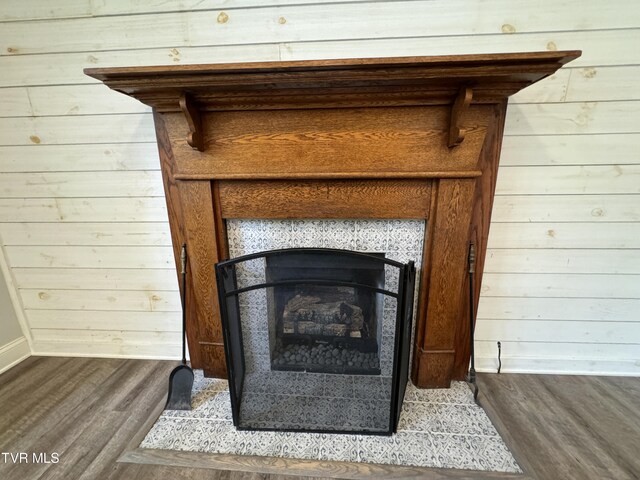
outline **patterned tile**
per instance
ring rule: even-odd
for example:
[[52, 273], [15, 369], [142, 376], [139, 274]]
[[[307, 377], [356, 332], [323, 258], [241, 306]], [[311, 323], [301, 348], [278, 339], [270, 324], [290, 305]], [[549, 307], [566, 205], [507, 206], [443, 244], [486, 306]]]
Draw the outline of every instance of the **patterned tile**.
[[480, 407], [475, 404], [452, 404], [412, 402], [404, 401], [399, 427], [404, 431], [476, 435], [495, 436], [497, 432]]
[[474, 404], [473, 396], [470, 393], [469, 386], [464, 382], [452, 382], [450, 389], [419, 389], [409, 382], [407, 386], [405, 397], [405, 401], [425, 402], [434, 403], [469, 404]]
[[388, 220], [389, 236], [389, 250], [408, 250], [421, 252], [423, 246], [425, 226], [424, 220]]
[[272, 220], [264, 223], [265, 227], [263, 231], [263, 250], [274, 250], [278, 249], [289, 248], [292, 243], [292, 221], [288, 220]]
[[276, 439], [278, 446], [276, 456], [292, 458], [327, 460], [332, 460], [336, 458], [341, 458], [345, 461], [358, 461], [358, 446], [357, 441], [350, 436], [344, 435], [280, 432], [277, 432]]
[[317, 233], [322, 240], [321, 246], [325, 248], [330, 248], [356, 250], [356, 220], [326, 220], [322, 222], [322, 231]]
[[437, 459], [443, 468], [451, 468], [513, 472], [520, 472], [518, 465], [502, 440], [497, 435], [489, 437], [470, 435], [442, 434], [431, 434]]
[[390, 222], [386, 220], [359, 220], [356, 225], [356, 246], [355, 250], [367, 252], [384, 252], [388, 251]]
[[[239, 431], [231, 424], [229, 395], [224, 381], [203, 378], [201, 372], [195, 371], [193, 411], [187, 412], [164, 412], [142, 442], [141, 447], [217, 453], [344, 461], [512, 472], [521, 472], [517, 464], [481, 408], [474, 404], [470, 390], [463, 382], [454, 382], [449, 390], [419, 390], [409, 384], [406, 395], [420, 401], [405, 401], [397, 435], [390, 436], [298, 433], [276, 431]], [[347, 429], [368, 424], [373, 429], [385, 429], [389, 421], [388, 403], [374, 398], [359, 398], [360, 387], [366, 390], [366, 381], [356, 388], [363, 376], [349, 376], [353, 384], [354, 397], [321, 397], [313, 395], [272, 395], [258, 393], [243, 400], [243, 408], [250, 410], [253, 416], [250, 420], [253, 427], [272, 428], [276, 426], [291, 428], [309, 427], [323, 429], [335, 427]], [[248, 375], [245, 380], [245, 390], [266, 391], [289, 372], [272, 372], [277, 375]], [[308, 374], [295, 374], [296, 378], [292, 383], [299, 386], [306, 376], [308, 389], [319, 386], [336, 375]], [[370, 388], [389, 384], [389, 378], [367, 377]], [[287, 422], [274, 423], [283, 416], [277, 410], [287, 412]]]

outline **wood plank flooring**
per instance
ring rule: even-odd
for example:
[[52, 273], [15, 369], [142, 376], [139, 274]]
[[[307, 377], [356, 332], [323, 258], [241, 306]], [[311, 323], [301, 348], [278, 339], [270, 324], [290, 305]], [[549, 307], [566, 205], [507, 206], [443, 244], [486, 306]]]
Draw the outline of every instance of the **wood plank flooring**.
[[[161, 465], [117, 462], [126, 451], [130, 460], [134, 459], [133, 449], [159, 411], [166, 392], [169, 372], [177, 363], [138, 360], [44, 357], [32, 357], [0, 376], [0, 452], [59, 453], [60, 460], [58, 464], [30, 463], [14, 464], [0, 456], [0, 478], [4, 480], [58, 479], [151, 479], [278, 480], [301, 478], [327, 478], [331, 465], [313, 467], [313, 462], [285, 462], [269, 467], [266, 461], [228, 456], [224, 458], [194, 454], [184, 456], [158, 453], [156, 461]], [[640, 479], [640, 378], [497, 374], [480, 374], [481, 402], [528, 476], [543, 479]], [[383, 478], [515, 478], [511, 476], [448, 470], [390, 470], [368, 470], [372, 477]], [[336, 466], [330, 477], [336, 478], [343, 471], [345, 478], [356, 478], [350, 468], [357, 464]], [[304, 473], [319, 476], [313, 477], [291, 475]], [[273, 473], [256, 473], [261, 470]]]

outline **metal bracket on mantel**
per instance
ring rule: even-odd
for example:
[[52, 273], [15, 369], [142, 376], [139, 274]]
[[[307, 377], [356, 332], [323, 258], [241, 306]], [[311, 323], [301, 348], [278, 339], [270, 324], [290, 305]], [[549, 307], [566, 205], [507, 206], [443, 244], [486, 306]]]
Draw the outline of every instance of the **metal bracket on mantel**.
[[202, 121], [198, 110], [192, 97], [187, 93], [183, 92], [180, 97], [179, 102], [180, 107], [187, 120], [190, 132], [187, 136], [187, 143], [194, 149], [203, 152], [204, 150], [204, 141], [202, 129]]
[[449, 149], [462, 143], [465, 137], [465, 131], [461, 126], [461, 121], [464, 114], [468, 109], [473, 97], [473, 90], [468, 87], [461, 87], [452, 107], [448, 143]]

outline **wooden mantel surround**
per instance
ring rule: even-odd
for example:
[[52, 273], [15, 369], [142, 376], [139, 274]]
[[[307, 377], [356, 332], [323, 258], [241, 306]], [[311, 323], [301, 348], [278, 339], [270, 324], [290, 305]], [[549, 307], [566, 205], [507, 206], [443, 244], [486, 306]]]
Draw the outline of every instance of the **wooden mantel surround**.
[[426, 219], [426, 228], [411, 378], [420, 387], [448, 387], [452, 379], [463, 379], [468, 367], [468, 254], [471, 242], [477, 250], [475, 303], [478, 301], [508, 96], [554, 73], [558, 68], [581, 55], [578, 50], [528, 53], [171, 66], [85, 69], [85, 73], [153, 108], [175, 258], [178, 267], [181, 243], [186, 243], [189, 255], [187, 337], [192, 364], [210, 376], [227, 376], [213, 264], [228, 257], [225, 219], [380, 218]]

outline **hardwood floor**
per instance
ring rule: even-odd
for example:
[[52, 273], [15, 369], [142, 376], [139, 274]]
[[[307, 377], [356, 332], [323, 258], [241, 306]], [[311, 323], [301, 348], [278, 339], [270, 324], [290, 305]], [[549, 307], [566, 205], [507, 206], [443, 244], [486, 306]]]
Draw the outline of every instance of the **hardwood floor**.
[[[166, 394], [168, 374], [177, 363], [137, 360], [39, 357], [32, 357], [0, 376], [0, 452], [29, 453], [29, 463], [12, 463], [10, 457], [0, 454], [0, 478], [4, 480], [58, 479], [182, 479], [247, 480], [254, 479], [277, 480], [300, 478], [290, 474], [314, 471], [314, 464], [281, 462], [279, 473], [266, 474], [243, 471], [243, 462], [228, 458], [204, 456], [195, 464], [192, 457], [175, 455], [157, 459], [162, 465], [117, 462], [124, 453], [132, 449]], [[543, 479], [640, 479], [640, 378], [554, 376], [546, 375], [480, 374], [481, 402], [528, 476]], [[515, 478], [511, 475], [439, 470], [374, 470], [369, 471], [371, 477], [385, 478]], [[59, 454], [59, 463], [32, 463], [32, 453]], [[335, 478], [342, 470], [346, 477], [354, 478], [347, 467], [341, 466], [330, 475]], [[246, 470], [260, 470], [260, 461], [245, 461]], [[229, 470], [214, 470], [222, 465], [226, 465]]]

